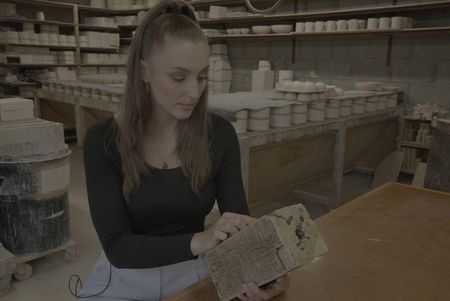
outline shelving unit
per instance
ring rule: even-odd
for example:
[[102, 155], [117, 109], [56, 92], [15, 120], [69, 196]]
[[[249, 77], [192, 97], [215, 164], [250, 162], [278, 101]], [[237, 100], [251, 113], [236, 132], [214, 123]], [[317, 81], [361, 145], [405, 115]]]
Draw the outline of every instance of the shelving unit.
[[400, 116], [399, 121], [399, 135], [397, 141], [397, 148], [405, 153], [403, 164], [401, 171], [406, 174], [413, 175], [415, 174], [416, 168], [419, 160], [422, 162], [427, 162], [428, 154], [430, 147], [431, 140], [426, 143], [416, 141], [417, 135], [421, 135], [419, 131], [423, 130], [421, 124], [426, 125], [427, 136], [432, 136], [431, 120], [416, 118], [412, 116]]

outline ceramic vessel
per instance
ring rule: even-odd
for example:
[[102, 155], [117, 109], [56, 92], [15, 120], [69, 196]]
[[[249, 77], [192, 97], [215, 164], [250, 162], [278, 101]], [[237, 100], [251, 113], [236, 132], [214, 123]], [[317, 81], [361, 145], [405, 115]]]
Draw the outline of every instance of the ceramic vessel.
[[290, 126], [291, 122], [291, 105], [288, 105], [280, 107], [275, 107], [271, 108], [270, 126], [274, 128], [286, 127]]
[[265, 109], [257, 110], [249, 110], [248, 117], [248, 130], [252, 131], [265, 130], [270, 128], [270, 108], [263, 108]]

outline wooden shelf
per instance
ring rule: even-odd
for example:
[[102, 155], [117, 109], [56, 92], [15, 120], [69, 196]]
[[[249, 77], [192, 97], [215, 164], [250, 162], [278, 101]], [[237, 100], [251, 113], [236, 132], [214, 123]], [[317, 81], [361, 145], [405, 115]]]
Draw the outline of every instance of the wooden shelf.
[[423, 119], [412, 116], [403, 116], [402, 118], [406, 120], [414, 121], [423, 122], [431, 122], [431, 120], [429, 119]]
[[19, 4], [24, 4], [36, 6], [41, 7], [41, 6], [54, 7], [70, 9], [74, 9], [72, 8], [76, 5], [72, 4], [64, 3], [51, 1], [35, 0], [8, 0], [7, 2]]
[[131, 15], [139, 13], [141, 11], [146, 11], [150, 8], [139, 8], [135, 9], [119, 10], [104, 8], [98, 8], [89, 6], [79, 5], [78, 6], [78, 10], [81, 12], [92, 14], [111, 15]]
[[[198, 1], [188, 1], [189, 4], [195, 8], [207, 8], [211, 5], [228, 6], [245, 6], [245, 5], [242, 0], [202, 0]], [[274, 1], [264, 0], [257, 0], [252, 2], [254, 5], [255, 3], [257, 7], [264, 7], [260, 5], [266, 3], [271, 3], [271, 5], [273, 5]], [[270, 7], [267, 5], [263, 6], [266, 7]]]
[[68, 46], [50, 45], [31, 44], [0, 44], [2, 46], [14, 46], [33, 47], [43, 48], [56, 49], [64, 49], [73, 50], [77, 47], [73, 46]]
[[132, 30], [137, 28], [137, 25], [120, 25], [119, 28], [122, 29]]
[[401, 141], [398, 143], [402, 146], [406, 146], [415, 148], [430, 149], [430, 146], [425, 144], [409, 141]]
[[[438, 10], [450, 8], [450, 1], [440, 1], [434, 2], [413, 4], [370, 7], [359, 9], [353, 9], [333, 10], [316, 12], [283, 14], [264, 15], [235, 17], [231, 17], [216, 19], [200, 20], [201, 25], [213, 24], [236, 23], [244, 23], [267, 22], [273, 23], [273, 21], [301, 21], [308, 20], [333, 19], [338, 17], [373, 16], [377, 16], [385, 14], [397, 13], [420, 12], [424, 10]], [[242, 1], [234, 0], [226, 0], [222, 1], [201, 1], [191, 2], [194, 7], [214, 5], [243, 5]]]
[[81, 67], [115, 67], [126, 66], [126, 64], [80, 64]]
[[25, 68], [38, 68], [57, 67], [75, 67], [78, 65], [74, 64], [29, 64], [11, 63], [0, 63], [0, 67], [6, 67]]
[[91, 30], [107, 32], [112, 32], [116, 33], [121, 31], [120, 30], [118, 27], [113, 27], [99, 26], [84, 24], [79, 24], [79, 29], [84, 30]]
[[0, 23], [13, 23], [17, 24], [22, 23], [27, 23], [42, 24], [55, 25], [63, 27], [74, 27], [75, 25], [74, 23], [70, 23], [64, 22], [45, 20], [41, 21], [41, 20], [30, 19], [10, 18], [0, 18]]
[[33, 83], [20, 81], [12, 82], [8, 82], [0, 81], [0, 86], [15, 87], [26, 87], [37, 86], [40, 84], [38, 83]]
[[422, 35], [441, 35], [450, 34], [450, 27], [434, 27], [430, 28], [417, 28], [398, 30], [367, 30], [351, 31], [329, 32], [307, 32], [300, 33], [294, 32], [282, 34], [259, 34], [225, 35], [210, 36], [207, 38], [211, 41], [221, 40], [246, 39], [256, 39], [279, 38], [312, 38], [335, 37], [358, 37], [381, 36], [392, 36], [409, 35], [413, 36]]
[[131, 43], [132, 39], [133, 38], [120, 38], [120, 42], [125, 43]]
[[119, 52], [120, 48], [116, 48], [100, 47], [80, 47], [80, 51], [85, 52], [90, 52], [88, 51], [95, 52]]

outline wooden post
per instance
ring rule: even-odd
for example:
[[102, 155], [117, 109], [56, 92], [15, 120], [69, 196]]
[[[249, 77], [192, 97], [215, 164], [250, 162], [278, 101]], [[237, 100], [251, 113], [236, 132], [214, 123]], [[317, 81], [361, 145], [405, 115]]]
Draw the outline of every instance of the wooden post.
[[240, 149], [241, 163], [241, 169], [244, 188], [246, 195], [247, 202], [248, 202], [249, 190], [249, 173], [250, 147], [249, 138], [247, 137], [245, 138], [239, 138]]
[[345, 148], [346, 132], [346, 128], [344, 125], [340, 125], [336, 133], [336, 138], [334, 156], [335, 159], [334, 164], [333, 173], [334, 185], [333, 194], [331, 199], [330, 208], [336, 208], [340, 205], [340, 201], [342, 190], [342, 184], [344, 168], [344, 158]]

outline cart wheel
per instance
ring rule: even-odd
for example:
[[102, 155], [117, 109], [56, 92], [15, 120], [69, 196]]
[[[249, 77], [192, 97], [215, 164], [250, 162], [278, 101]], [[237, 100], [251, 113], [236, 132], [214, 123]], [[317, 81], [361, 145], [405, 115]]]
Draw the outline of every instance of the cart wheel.
[[16, 270], [14, 273], [14, 277], [15, 279], [20, 281], [25, 280], [31, 277], [32, 273], [32, 267], [31, 265], [27, 263], [22, 263], [24, 264], [19, 264], [16, 266]]
[[77, 246], [70, 246], [64, 250], [64, 259], [69, 262], [71, 262], [75, 261], [78, 257], [79, 256], [78, 251], [76, 247]]
[[11, 284], [11, 274], [8, 274], [0, 278], [0, 297], [1, 297], [5, 295], [9, 292]]

